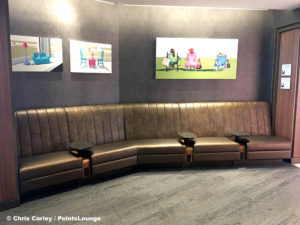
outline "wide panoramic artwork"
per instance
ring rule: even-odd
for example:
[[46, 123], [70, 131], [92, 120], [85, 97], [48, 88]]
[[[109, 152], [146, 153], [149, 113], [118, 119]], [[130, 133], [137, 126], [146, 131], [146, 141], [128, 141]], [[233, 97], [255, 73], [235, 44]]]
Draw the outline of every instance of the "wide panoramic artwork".
[[71, 72], [80, 73], [112, 73], [112, 45], [108, 44], [95, 43], [89, 42], [78, 41], [70, 40], [70, 52]]
[[62, 40], [58, 38], [42, 37], [28, 36], [12, 35], [10, 36], [11, 42], [12, 72], [39, 72], [62, 71], [63, 69], [62, 43]]
[[156, 79], [236, 79], [238, 48], [238, 39], [223, 39], [201, 38], [156, 38]]

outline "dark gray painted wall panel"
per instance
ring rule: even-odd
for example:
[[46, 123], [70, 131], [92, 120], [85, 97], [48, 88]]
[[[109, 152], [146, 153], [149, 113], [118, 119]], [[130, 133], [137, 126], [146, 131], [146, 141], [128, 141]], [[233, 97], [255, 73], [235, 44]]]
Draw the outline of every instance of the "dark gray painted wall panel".
[[[74, 21], [70, 24], [64, 24], [55, 16], [54, 9], [59, 0], [34, 0], [30, 1], [10, 0], [10, 28], [12, 34], [48, 36], [63, 38], [64, 72], [40, 73], [12, 73], [12, 88], [14, 109], [62, 106], [74, 105], [135, 102], [178, 102], [201, 101], [222, 101], [265, 100], [269, 101], [271, 84], [273, 52], [273, 14], [269, 11], [220, 10], [193, 8], [145, 7], [130, 7], [122, 5], [109, 5], [90, 0], [81, 1], [77, 0], [67, 0], [74, 12]], [[239, 38], [239, 53], [237, 75], [237, 80], [155, 80], [155, 37], [199, 37], [222, 38]], [[113, 47], [113, 75], [101, 74], [71, 74], [69, 62], [69, 39], [81, 40], [94, 42], [111, 43]]]
[[[11, 34], [26, 35], [31, 36], [58, 37], [63, 39], [64, 72], [36, 73], [12, 73], [12, 83], [13, 103], [14, 109], [16, 109], [62, 106], [110, 103], [119, 103], [119, 67], [118, 62], [119, 38], [117, 10], [114, 6], [97, 2], [93, 0], [70, 0], [66, 1], [71, 7], [74, 16], [71, 23], [64, 23], [56, 16], [57, 6], [62, 1], [58, 0], [9, 0], [10, 14], [10, 26]], [[69, 39], [112, 44], [113, 65], [112, 74], [70, 74], [69, 44]]]
[[295, 23], [299, 23], [300, 21], [300, 8], [293, 10], [274, 10], [273, 13], [274, 19], [274, 23], [275, 27], [280, 27], [288, 25]]
[[[273, 50], [273, 26], [272, 13], [268, 11], [222, 10], [191, 8], [138, 7], [124, 7], [119, 10], [120, 52], [120, 103], [137, 102], [178, 102], [201, 101], [233, 101], [264, 100], [269, 101], [271, 88]], [[155, 37], [184, 37], [239, 38], [239, 46], [237, 76], [237, 80], [155, 80]]]

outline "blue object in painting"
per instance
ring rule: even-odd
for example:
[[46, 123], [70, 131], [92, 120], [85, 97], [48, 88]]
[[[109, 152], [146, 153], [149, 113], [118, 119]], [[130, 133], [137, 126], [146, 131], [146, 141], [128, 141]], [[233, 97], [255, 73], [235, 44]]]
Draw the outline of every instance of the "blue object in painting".
[[220, 68], [225, 65], [226, 65], [227, 61], [227, 55], [217, 55], [217, 59], [215, 61], [214, 67], [216, 67]]
[[[27, 54], [27, 47], [23, 48], [25, 49], [25, 58], [24, 65], [28, 66], [29, 65], [31, 64], [28, 59]], [[27, 46], [27, 45], [26, 44], [26, 46]]]
[[33, 59], [34, 64], [38, 65], [41, 64], [45, 64], [50, 63], [50, 56], [46, 55], [46, 53], [44, 52], [40, 52], [40, 54], [39, 54], [36, 52], [35, 51], [32, 57], [32, 61]]
[[28, 61], [28, 60], [27, 58], [24, 62], [24, 65], [28, 66], [32, 64]]
[[104, 68], [104, 62], [103, 64], [104, 54], [104, 50], [102, 50], [101, 53], [101, 57], [97, 59], [99, 69], [100, 67]]
[[87, 66], [87, 58], [84, 58], [83, 56], [83, 52], [81, 48], [80, 50], [80, 67], [82, 64], [86, 64]]

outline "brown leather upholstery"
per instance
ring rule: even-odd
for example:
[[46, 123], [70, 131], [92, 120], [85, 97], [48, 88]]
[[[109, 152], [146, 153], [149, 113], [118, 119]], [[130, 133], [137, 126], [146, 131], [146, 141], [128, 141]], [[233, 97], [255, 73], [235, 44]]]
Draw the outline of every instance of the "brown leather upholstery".
[[69, 139], [68, 124], [65, 110], [62, 108], [52, 108], [48, 109], [28, 110], [20, 111], [16, 112], [16, 117], [18, 126], [19, 146], [19, 155], [21, 158], [31, 156], [47, 153], [69, 149]]
[[93, 175], [98, 175], [113, 171], [131, 167], [136, 166], [137, 162], [137, 156], [133, 156], [131, 157], [125, 158], [108, 162], [99, 164], [92, 167], [92, 171]]
[[[177, 162], [184, 163], [185, 146], [181, 144], [175, 139], [148, 139], [139, 140], [132, 140], [112, 143], [99, 145], [96, 146], [91, 149], [92, 155], [92, 167], [93, 175], [98, 174], [102, 174], [105, 170], [104, 165], [108, 165], [112, 168], [116, 167], [120, 169], [122, 165], [114, 165], [120, 160], [126, 160], [119, 162], [126, 162], [127, 158], [137, 157], [137, 161], [133, 164], [133, 159], [131, 159], [129, 165], [132, 166], [137, 164], [162, 163]], [[128, 166], [128, 163], [124, 163], [124, 165]], [[109, 168], [108, 171], [112, 171]]]
[[291, 151], [285, 151], [278, 150], [274, 151], [257, 151], [247, 152], [246, 159], [250, 160], [265, 159], [287, 159], [291, 158]]
[[184, 154], [174, 154], [166, 155], [160, 154], [158, 155], [139, 155], [138, 158], [138, 165], [157, 164], [168, 164], [183, 163], [185, 159]]
[[87, 106], [69, 107], [65, 108], [67, 113], [70, 135], [70, 142], [85, 141], [91, 142], [96, 145], [105, 143], [109, 143], [119, 141], [123, 141], [125, 138], [124, 121], [123, 110], [121, 105], [97, 105], [93, 106]]
[[268, 103], [264, 102], [212, 102], [210, 103], [185, 103], [179, 104], [180, 110], [180, 115], [181, 131], [190, 131], [195, 133], [199, 137], [204, 137], [227, 136], [229, 130], [237, 130], [246, 132], [250, 135], [271, 135], [271, 127], [270, 112]]
[[158, 164], [179, 163], [183, 163], [184, 161], [185, 148], [186, 147], [181, 144], [175, 139], [150, 139], [146, 140], [139, 140], [135, 141], [138, 147], [138, 165], [153, 164]]
[[137, 148], [132, 141], [124, 141], [122, 142], [118, 142], [106, 144], [98, 145], [96, 146], [91, 149], [92, 155], [92, 165], [95, 165], [111, 161], [117, 160], [134, 156], [137, 156]]
[[239, 145], [224, 137], [228, 135], [229, 130], [246, 131], [249, 135], [258, 137], [249, 137], [247, 159], [258, 158], [286, 157], [291, 155], [291, 143], [271, 136], [271, 128], [269, 106], [267, 102], [232, 102], [212, 103], [194, 103], [128, 104], [81, 106], [73, 107], [31, 110], [25, 110], [16, 112], [18, 128], [21, 189], [24, 191], [58, 183], [68, 180], [80, 178], [82, 173], [82, 160], [66, 153], [70, 142], [87, 141], [94, 144], [92, 159], [92, 168], [93, 174], [99, 174], [139, 164], [160, 163], [180, 163], [185, 161], [185, 147], [176, 140], [179, 131], [187, 131], [194, 132], [199, 137], [196, 141], [193, 157], [193, 161], [235, 160], [239, 160]]
[[138, 139], [157, 139], [176, 138], [178, 133], [180, 129], [179, 110], [178, 104], [124, 104], [124, 109], [126, 137], [127, 140]]
[[226, 137], [199, 137], [201, 138], [196, 138], [193, 155], [193, 162], [207, 161], [234, 160], [239, 160], [240, 158], [239, 148], [239, 144], [233, 141]]
[[108, 144], [98, 145], [91, 149], [92, 155], [92, 165], [95, 165], [106, 162], [139, 155], [148, 155], [181, 154], [185, 154], [185, 147], [181, 144], [175, 139], [149, 139], [147, 140], [141, 140], [117, 142]]
[[64, 108], [51, 108], [49, 109], [39, 109], [25, 110], [16, 112], [17, 126], [19, 142], [19, 168], [21, 193], [25, 192], [43, 187], [81, 178], [82, 176], [82, 159], [74, 157], [67, 151], [69, 148], [69, 129], [66, 112]]
[[220, 153], [197, 153], [193, 154], [193, 162], [210, 161], [229, 161], [240, 160], [240, 153], [238, 152], [222, 152]]
[[67, 150], [58, 152], [43, 154], [35, 156], [28, 157], [20, 159], [19, 165], [20, 171], [20, 177], [21, 181], [32, 179], [49, 175], [57, 173], [65, 172], [65, 171], [77, 169], [82, 168], [82, 158], [77, 158], [72, 155]]
[[228, 152], [238, 152], [239, 150], [239, 144], [233, 141], [228, 138], [224, 137], [202, 137], [196, 139], [194, 147], [194, 153], [209, 153]]
[[292, 143], [288, 140], [284, 138], [275, 136], [251, 136], [246, 138], [250, 141], [247, 144], [247, 151], [267, 151], [286, 150], [291, 150], [292, 146]]
[[286, 159], [291, 158], [291, 153], [292, 145], [290, 141], [284, 138], [275, 136], [249, 136], [251, 137], [247, 137], [248, 141], [246, 148], [246, 159], [250, 159], [248, 160], [255, 159]]
[[76, 169], [54, 174], [49, 175], [28, 180], [22, 181], [20, 187], [21, 185], [21, 193], [23, 193], [37, 189], [54, 185], [67, 182], [70, 181], [77, 180], [82, 177], [82, 168], [78, 168], [80, 169]]
[[135, 141], [136, 146], [137, 144], [138, 150], [138, 155], [160, 155], [169, 154], [167, 155], [174, 154], [185, 154], [185, 146], [184, 146], [175, 139], [149, 139], [147, 140], [139, 140]]

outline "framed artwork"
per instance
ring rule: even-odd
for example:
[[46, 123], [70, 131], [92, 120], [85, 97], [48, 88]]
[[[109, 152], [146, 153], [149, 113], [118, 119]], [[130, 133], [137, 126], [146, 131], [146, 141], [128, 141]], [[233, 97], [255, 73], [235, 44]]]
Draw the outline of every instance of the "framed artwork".
[[70, 54], [71, 72], [76, 73], [112, 73], [112, 44], [105, 44], [88, 42], [80, 41], [70, 40]]
[[202, 38], [156, 38], [156, 79], [236, 79], [238, 48], [238, 39], [224, 39]]
[[58, 38], [43, 37], [27, 36], [14, 35], [10, 35], [12, 66], [12, 72], [42, 72], [59, 71], [63, 71], [63, 63], [62, 44], [62, 40]]

